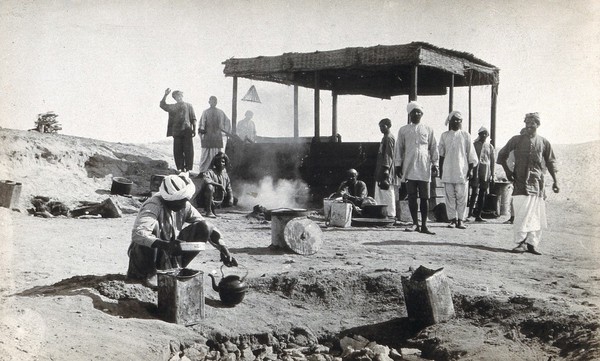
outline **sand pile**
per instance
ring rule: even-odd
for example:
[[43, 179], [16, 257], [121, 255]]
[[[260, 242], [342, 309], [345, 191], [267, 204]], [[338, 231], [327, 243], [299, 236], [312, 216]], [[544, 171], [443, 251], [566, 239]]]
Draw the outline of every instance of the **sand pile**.
[[35, 196], [44, 196], [64, 203], [69, 207], [78, 207], [80, 202], [100, 202], [109, 196], [113, 177], [125, 177], [133, 181], [132, 194], [137, 195], [149, 192], [150, 179], [153, 174], [169, 174], [174, 171], [169, 168], [173, 158], [160, 151], [141, 145], [114, 143], [91, 139], [55, 134], [45, 134], [33, 131], [27, 131], [0, 129], [0, 179], [9, 180], [22, 183], [22, 189], [18, 208], [22, 211], [31, 207], [31, 198]]

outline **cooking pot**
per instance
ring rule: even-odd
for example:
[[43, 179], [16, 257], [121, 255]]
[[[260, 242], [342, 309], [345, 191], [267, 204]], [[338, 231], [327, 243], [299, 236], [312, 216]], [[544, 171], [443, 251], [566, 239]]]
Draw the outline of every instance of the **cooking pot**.
[[369, 218], [377, 218], [382, 219], [387, 218], [387, 205], [365, 205], [361, 207], [362, 213], [362, 217]]
[[242, 302], [248, 289], [247, 285], [244, 281], [248, 273], [247, 267], [244, 276], [232, 275], [225, 276], [223, 272], [223, 264], [221, 267], [222, 278], [218, 285], [216, 282], [215, 277], [211, 272], [209, 276], [212, 280], [212, 286], [214, 290], [218, 292], [222, 303], [229, 306], [233, 306]]
[[271, 221], [273, 216], [288, 217], [292, 218], [297, 217], [307, 216], [309, 212], [307, 209], [297, 208], [276, 208], [274, 209], [268, 209], [265, 213], [265, 219]]
[[114, 195], [129, 195], [131, 191], [133, 182], [130, 180], [126, 178], [122, 177], [114, 177], [112, 180], [112, 184], [110, 193]]

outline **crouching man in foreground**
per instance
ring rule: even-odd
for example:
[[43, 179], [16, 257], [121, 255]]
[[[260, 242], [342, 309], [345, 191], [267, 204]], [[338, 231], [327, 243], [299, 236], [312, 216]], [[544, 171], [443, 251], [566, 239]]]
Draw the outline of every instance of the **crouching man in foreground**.
[[[169, 175], [165, 177], [159, 188], [159, 192], [151, 197], [142, 205], [135, 221], [132, 233], [132, 241], [128, 249], [129, 263], [127, 278], [142, 280], [148, 287], [156, 287], [156, 271], [179, 267], [186, 267], [199, 252], [181, 252], [181, 242], [189, 241], [200, 242], [208, 242], [221, 253], [221, 261], [228, 266], [235, 266], [237, 263], [221, 240], [221, 232], [211, 224], [205, 221], [199, 211], [192, 206], [189, 201], [195, 192], [195, 187], [192, 181], [186, 176]], [[191, 224], [182, 230], [185, 223]]]

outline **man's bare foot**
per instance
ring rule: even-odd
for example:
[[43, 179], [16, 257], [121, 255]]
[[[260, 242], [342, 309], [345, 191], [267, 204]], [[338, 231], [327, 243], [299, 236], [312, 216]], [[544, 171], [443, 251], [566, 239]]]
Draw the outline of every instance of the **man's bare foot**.
[[426, 226], [422, 226], [420, 232], [421, 233], [431, 235], [435, 235], [435, 232], [430, 231]]

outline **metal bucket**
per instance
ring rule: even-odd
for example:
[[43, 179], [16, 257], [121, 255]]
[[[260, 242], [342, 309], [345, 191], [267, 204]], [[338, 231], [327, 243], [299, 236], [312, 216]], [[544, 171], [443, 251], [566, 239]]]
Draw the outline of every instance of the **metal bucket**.
[[505, 182], [496, 182], [494, 187], [494, 191], [499, 197], [499, 215], [510, 215], [510, 204], [512, 197], [512, 193], [513, 187], [511, 183]]
[[346, 228], [351, 226], [352, 218], [352, 204], [343, 202], [336, 202], [331, 205], [330, 214], [331, 214], [330, 218], [326, 224], [330, 226]]
[[133, 183], [132, 181], [126, 178], [122, 177], [114, 177], [112, 181], [111, 192], [111, 194], [116, 195], [129, 195], [131, 191]]
[[289, 221], [295, 218], [301, 217], [305, 217], [308, 215], [308, 211], [306, 209], [302, 209], [280, 208], [281, 209], [270, 210], [271, 218], [271, 235], [272, 245], [275, 246], [284, 248], [287, 247], [284, 238], [284, 231], [285, 227]]
[[362, 217], [369, 218], [376, 218], [383, 219], [387, 218], [387, 205], [366, 205], [362, 207], [361, 206], [362, 212]]
[[193, 325], [202, 321], [205, 317], [205, 304], [203, 284], [204, 283], [203, 272], [190, 269], [185, 268], [160, 271], [157, 272], [158, 284], [158, 312], [165, 321], [185, 325]]
[[3, 207], [11, 209], [17, 208], [21, 192], [22, 183], [9, 180], [0, 181], [0, 207]]

